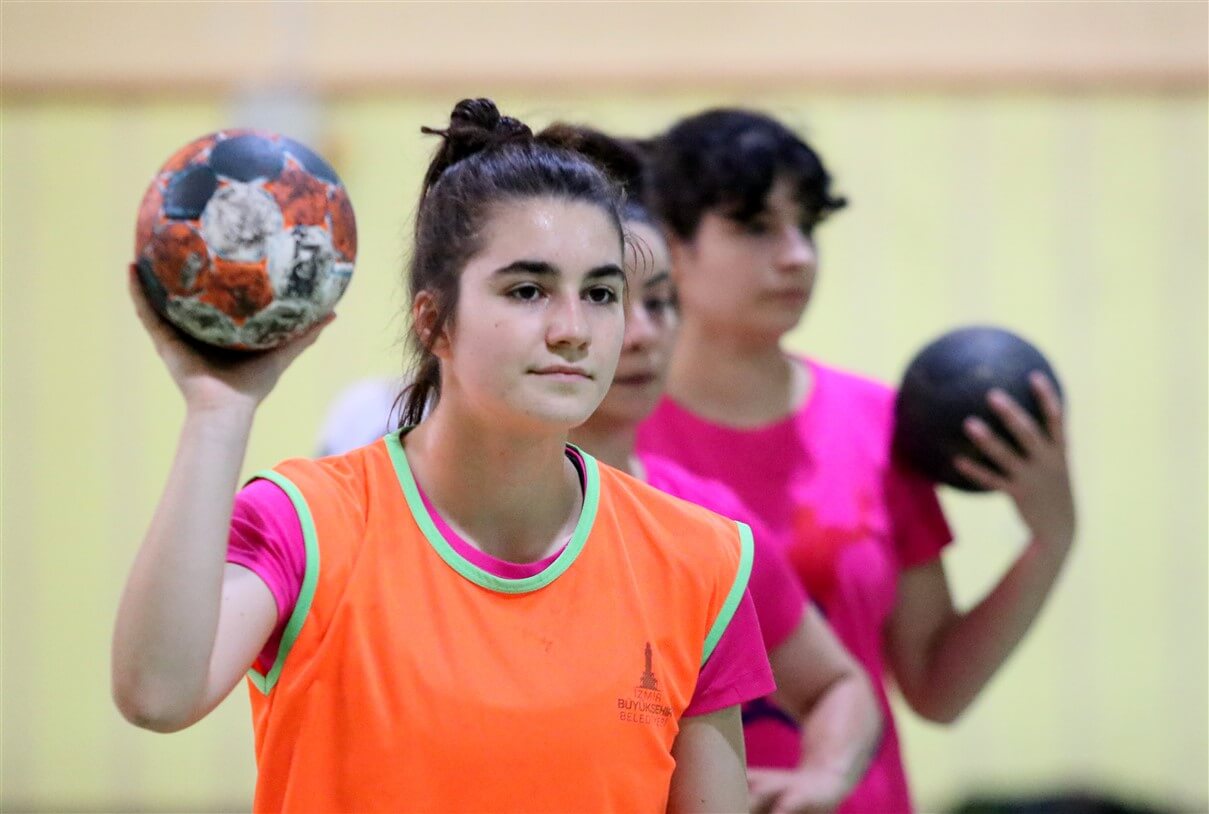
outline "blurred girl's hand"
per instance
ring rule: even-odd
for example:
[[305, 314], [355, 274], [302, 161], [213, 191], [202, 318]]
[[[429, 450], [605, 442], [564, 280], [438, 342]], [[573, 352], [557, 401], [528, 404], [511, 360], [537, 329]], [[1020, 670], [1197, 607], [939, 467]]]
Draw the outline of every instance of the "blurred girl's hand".
[[191, 345], [153, 309], [138, 279], [137, 267], [132, 264], [128, 271], [128, 287], [137, 315], [149, 334], [155, 348], [184, 397], [188, 408], [204, 410], [218, 407], [237, 406], [255, 408], [273, 388], [281, 374], [299, 354], [314, 342], [323, 328], [336, 317], [330, 314], [303, 334], [272, 350], [230, 356], [206, 353]]
[[835, 810], [853, 785], [840, 775], [800, 767], [796, 769], [775, 769], [749, 768], [748, 775], [750, 801], [752, 814], [826, 814]]
[[964, 430], [981, 452], [1002, 470], [1000, 474], [965, 457], [958, 457], [954, 462], [960, 472], [984, 487], [1004, 492], [1014, 500], [1019, 514], [1032, 533], [1036, 544], [1052, 552], [1064, 552], [1073, 540], [1076, 518], [1068, 465], [1063, 410], [1055, 386], [1044, 374], [1034, 371], [1030, 376], [1030, 383], [1041, 405], [1045, 427], [1044, 431], [1028, 412], [1001, 390], [993, 389], [988, 395], [988, 403], [1004, 423], [1022, 450], [1018, 453], [983, 421], [975, 417], [966, 418]]

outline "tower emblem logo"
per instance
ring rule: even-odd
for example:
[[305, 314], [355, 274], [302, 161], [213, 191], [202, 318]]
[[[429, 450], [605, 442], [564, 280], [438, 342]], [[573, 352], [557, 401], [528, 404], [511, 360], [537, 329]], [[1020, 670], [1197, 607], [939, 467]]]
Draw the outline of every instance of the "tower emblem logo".
[[651, 645], [648, 641], [645, 645], [645, 668], [640, 680], [639, 687], [645, 690], [658, 690], [658, 683], [652, 668], [652, 649]]
[[644, 669], [630, 697], [618, 697], [617, 702], [619, 720], [626, 722], [658, 727], [666, 726], [672, 718], [673, 710], [660, 688], [653, 669], [653, 650], [649, 640], [644, 646]]

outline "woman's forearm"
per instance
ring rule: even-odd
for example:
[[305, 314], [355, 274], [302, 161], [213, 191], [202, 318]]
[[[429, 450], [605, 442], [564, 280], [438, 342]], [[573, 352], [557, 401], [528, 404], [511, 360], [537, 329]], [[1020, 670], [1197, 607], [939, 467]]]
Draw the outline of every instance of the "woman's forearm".
[[242, 403], [187, 412], [169, 478], [128, 578], [118, 612], [112, 651], [113, 691], [116, 702], [125, 716], [137, 724], [158, 730], [182, 727], [204, 694], [219, 615], [230, 516], [252, 422], [253, 406]]
[[833, 683], [817, 701], [802, 722], [803, 757], [799, 768], [813, 775], [835, 777], [839, 784], [837, 791], [841, 799], [858, 783], [877, 748], [882, 728], [882, 716], [871, 686], [863, 671], [857, 669]]
[[[933, 721], [944, 723], [952, 722], [968, 707], [1009, 657], [1035, 621], [1051, 591], [1070, 550], [1070, 542], [1059, 545], [1034, 541], [1028, 545], [1002, 579], [975, 607], [964, 613], [953, 613], [937, 627], [930, 640], [923, 642], [921, 664], [902, 670], [901, 666], [917, 660], [904, 652], [897, 669], [906, 697], [916, 711]], [[910, 594], [922, 594], [936, 589], [928, 586], [929, 577], [925, 575], [922, 582], [912, 585], [908, 576], [903, 585], [906, 601], [929, 602], [921, 596], [913, 601]], [[943, 595], [951, 607], [946, 586]]]
[[769, 655], [778, 684], [775, 700], [801, 723], [802, 756], [796, 769], [749, 769], [749, 780], [758, 811], [776, 804], [780, 809], [796, 811], [831, 811], [843, 801], [863, 775], [879, 741], [882, 723], [881, 708], [865, 671], [836, 638], [817, 610], [808, 605], [798, 628]]

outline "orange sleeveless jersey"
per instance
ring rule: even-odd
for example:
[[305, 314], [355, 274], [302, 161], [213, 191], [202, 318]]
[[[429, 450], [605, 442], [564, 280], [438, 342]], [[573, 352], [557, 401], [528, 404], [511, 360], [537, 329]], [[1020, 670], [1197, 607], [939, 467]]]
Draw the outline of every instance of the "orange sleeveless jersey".
[[585, 499], [582, 514], [567, 549], [541, 573], [524, 579], [502, 579], [464, 560], [441, 536], [420, 499], [400, 441], [395, 435], [334, 459], [288, 461], [260, 475], [281, 485], [296, 506], [306, 539], [306, 573], [295, 611], [288, 621], [276, 663], [267, 674], [249, 673], [259, 774], [254, 805], [256, 811], [645, 812], [665, 810], [674, 763], [670, 751], [702, 666], [738, 607], [750, 570], [752, 547], [748, 528], [655, 490], [585, 455]]

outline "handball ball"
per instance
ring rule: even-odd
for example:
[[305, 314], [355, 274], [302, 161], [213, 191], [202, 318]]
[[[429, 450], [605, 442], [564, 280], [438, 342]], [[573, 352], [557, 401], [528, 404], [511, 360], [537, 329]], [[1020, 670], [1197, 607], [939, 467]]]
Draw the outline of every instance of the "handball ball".
[[138, 277], [152, 305], [173, 325], [207, 345], [240, 350], [271, 349], [306, 330], [330, 312], [351, 279], [357, 244], [354, 212], [342, 183], [330, 165], [308, 147], [283, 136], [262, 131], [228, 130], [204, 136], [183, 147], [164, 164], [146, 191], [138, 213], [135, 248]]
[[910, 362], [897, 395], [895, 408], [894, 453], [899, 459], [928, 478], [965, 491], [977, 492], [986, 490], [965, 477], [953, 466], [953, 458], [960, 454], [995, 471], [1000, 470], [976, 449], [962, 428], [967, 416], [979, 416], [993, 431], [1018, 451], [1022, 451], [1009, 431], [985, 401], [991, 388], [1000, 388], [1027, 411], [1044, 430], [1044, 420], [1040, 404], [1028, 380], [1033, 370], [1044, 372], [1057, 388], [1058, 382], [1049, 363], [1035, 347], [1009, 331], [992, 327], [969, 327], [949, 332], [922, 349]]

